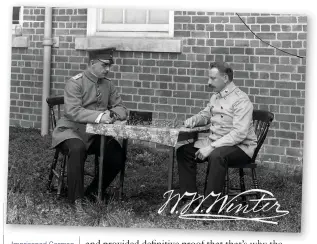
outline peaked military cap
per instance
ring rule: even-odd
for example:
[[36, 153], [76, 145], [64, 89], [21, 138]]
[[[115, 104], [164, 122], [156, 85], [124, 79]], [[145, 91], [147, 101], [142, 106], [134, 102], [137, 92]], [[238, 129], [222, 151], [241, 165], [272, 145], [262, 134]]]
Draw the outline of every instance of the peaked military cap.
[[88, 49], [89, 54], [90, 58], [90, 60], [98, 60], [106, 64], [110, 64], [110, 65], [114, 63], [113, 60], [113, 52], [117, 49], [114, 47], [110, 47], [108, 48], [92, 49]]

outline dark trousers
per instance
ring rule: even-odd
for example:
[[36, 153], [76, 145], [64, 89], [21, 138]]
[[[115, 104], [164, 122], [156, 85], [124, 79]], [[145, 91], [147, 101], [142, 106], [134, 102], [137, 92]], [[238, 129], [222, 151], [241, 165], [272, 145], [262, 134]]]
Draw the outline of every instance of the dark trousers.
[[[216, 194], [221, 193], [224, 186], [226, 171], [226, 167], [231, 165], [238, 164], [246, 163], [246, 164], [250, 162], [250, 157], [242, 150], [237, 146], [225, 146], [214, 149], [206, 160], [204, 161], [197, 159], [195, 161], [195, 154], [199, 149], [194, 147], [194, 143], [190, 143], [182, 146], [178, 148], [176, 153], [177, 157], [178, 167], [179, 172], [180, 192], [181, 195], [186, 192], [197, 192], [196, 181], [196, 175], [197, 163], [202, 163], [208, 161], [209, 167], [209, 171], [207, 177], [206, 188], [204, 193], [205, 197], [209, 195], [212, 191]], [[209, 205], [214, 201], [208, 197], [209, 198], [203, 203]]]
[[[86, 159], [88, 154], [100, 154], [100, 137], [101, 136], [97, 135], [92, 138], [93, 141], [91, 145], [87, 150], [84, 143], [80, 139], [74, 138], [66, 140], [58, 146], [66, 153], [68, 157], [67, 168], [68, 197], [70, 202], [74, 202], [76, 199], [84, 197], [84, 167]], [[106, 143], [105, 148], [103, 174], [103, 183], [102, 187], [104, 191], [110, 184], [122, 168], [124, 163], [124, 159], [123, 150], [118, 142], [114, 138], [109, 138]], [[98, 175], [94, 177], [92, 183], [88, 187], [86, 192], [91, 193], [97, 193], [98, 183]]]

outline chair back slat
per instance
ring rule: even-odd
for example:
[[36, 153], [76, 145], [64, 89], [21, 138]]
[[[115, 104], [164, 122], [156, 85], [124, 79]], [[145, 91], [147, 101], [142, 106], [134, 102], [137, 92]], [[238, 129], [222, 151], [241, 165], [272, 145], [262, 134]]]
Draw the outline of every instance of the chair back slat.
[[270, 125], [274, 118], [274, 114], [268, 111], [262, 110], [254, 110], [253, 113], [253, 122], [255, 133], [257, 137], [257, 146], [250, 163], [254, 163], [258, 153], [261, 148], [261, 147], [264, 142], [268, 132]]
[[[61, 108], [60, 108], [64, 103], [64, 98], [63, 96], [60, 96], [56, 97], [48, 97], [46, 100], [49, 107], [49, 111], [51, 124], [53, 130], [56, 126], [56, 121], [61, 118]], [[54, 108], [56, 107], [57, 105], [57, 119], [56, 117]]]

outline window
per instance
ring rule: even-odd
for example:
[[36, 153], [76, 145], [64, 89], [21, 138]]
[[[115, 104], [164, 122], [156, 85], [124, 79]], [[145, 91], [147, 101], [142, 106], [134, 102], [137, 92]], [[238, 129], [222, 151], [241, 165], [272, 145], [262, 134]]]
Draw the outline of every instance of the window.
[[23, 17], [23, 7], [19, 6], [21, 7], [13, 7], [12, 22], [12, 34], [15, 35], [22, 35]]
[[121, 36], [132, 37], [173, 37], [174, 29], [174, 15], [173, 11], [163, 10], [154, 10], [120, 9], [102, 9], [88, 8], [88, 21], [87, 36], [100, 36], [117, 37]]

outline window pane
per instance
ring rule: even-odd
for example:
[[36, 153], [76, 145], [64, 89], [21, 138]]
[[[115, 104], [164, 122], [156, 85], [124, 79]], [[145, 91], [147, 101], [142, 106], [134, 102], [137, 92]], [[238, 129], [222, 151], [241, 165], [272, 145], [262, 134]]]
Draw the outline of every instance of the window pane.
[[130, 24], [146, 24], [146, 10], [125, 10], [125, 23]]
[[123, 10], [121, 9], [115, 9], [109, 10], [103, 9], [102, 19], [102, 23], [105, 24], [122, 24], [123, 22]]
[[12, 24], [19, 24], [19, 18], [20, 8], [22, 7], [13, 7], [13, 13], [12, 20]]
[[149, 13], [149, 23], [152, 24], [168, 24], [169, 22], [169, 11], [161, 10], [150, 10]]

